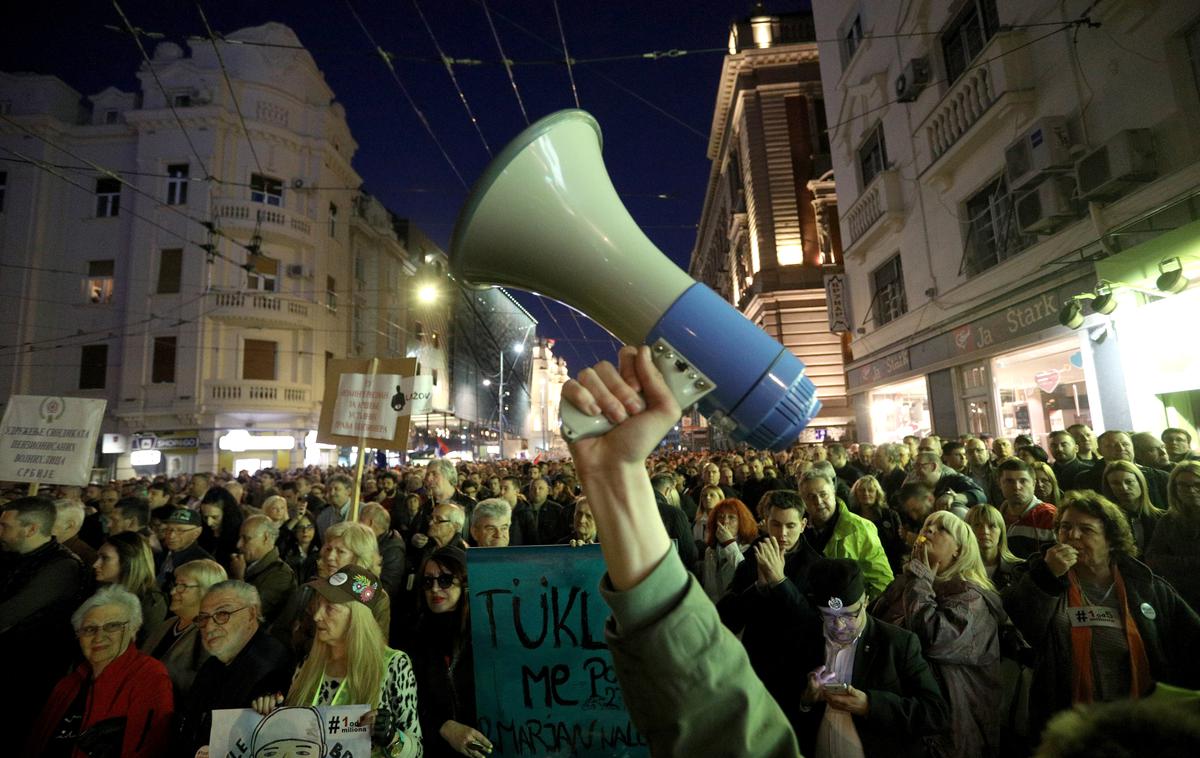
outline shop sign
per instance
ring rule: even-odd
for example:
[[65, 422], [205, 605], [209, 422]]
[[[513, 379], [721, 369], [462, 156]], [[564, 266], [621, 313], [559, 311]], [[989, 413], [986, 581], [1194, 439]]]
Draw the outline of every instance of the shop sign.
[[910, 347], [912, 367], [918, 369], [996, 346], [1017, 338], [1059, 325], [1058, 314], [1063, 304], [1073, 296], [1094, 287], [1094, 280], [1091, 276], [1076, 280], [1022, 301], [1006, 309], [995, 312]]
[[849, 388], [854, 388], [876, 383], [880, 381], [906, 372], [910, 370], [910, 358], [908, 350], [902, 350], [848, 371], [847, 376]]
[[842, 333], [851, 331], [851, 316], [845, 290], [845, 274], [833, 274], [824, 276], [829, 328], [831, 332]]
[[137, 433], [132, 436], [131, 450], [153, 450], [168, 451], [176, 453], [195, 453], [199, 446], [199, 430], [190, 430], [179, 432], [145, 432]]

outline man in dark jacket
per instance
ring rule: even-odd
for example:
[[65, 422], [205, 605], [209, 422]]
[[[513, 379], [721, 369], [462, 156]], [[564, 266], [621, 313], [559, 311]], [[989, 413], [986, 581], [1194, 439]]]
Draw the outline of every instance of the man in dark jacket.
[[297, 579], [291, 567], [281, 559], [275, 546], [278, 536], [278, 526], [265, 516], [253, 514], [243, 522], [238, 543], [239, 552], [231, 557], [230, 575], [235, 579], [243, 580], [253, 585], [259, 592], [262, 612], [266, 625], [272, 623], [297, 586]]
[[397, 598], [407, 570], [407, 552], [404, 539], [391, 529], [391, 517], [388, 510], [382, 504], [369, 503], [362, 505], [358, 521], [368, 526], [376, 536], [382, 564], [379, 575], [381, 583], [392, 598]]
[[203, 559], [213, 559], [212, 555], [198, 544], [203, 528], [203, 518], [200, 512], [188, 508], [180, 507], [174, 509], [163, 521], [163, 545], [166, 553], [156, 575], [160, 589], [169, 593], [174, 583], [174, 570], [188, 561]]
[[932, 489], [936, 510], [950, 510], [962, 517], [971, 506], [988, 502], [988, 496], [972, 478], [958, 473], [943, 464], [938, 454], [932, 451], [920, 452], [914, 460], [913, 468], [906, 481], [915, 481], [923, 483]]
[[528, 500], [518, 501], [513, 508], [513, 523], [519, 525], [522, 541], [518, 544], [527, 545], [553, 545], [569, 534], [571, 525], [565, 517], [563, 506], [549, 499], [550, 484], [544, 479], [539, 477], [533, 480], [528, 487]]
[[698, 554], [691, 526], [681, 508], [670, 504], [667, 498], [667, 492], [675, 487], [674, 475], [669, 473], [656, 474], [651, 480], [659, 513], [670, 538], [676, 542], [678, 552], [687, 571], [695, 572]]
[[867, 616], [865, 583], [857, 562], [849, 559], [825, 559], [814, 564], [808, 571], [809, 599], [820, 614], [823, 633], [824, 663], [809, 674], [801, 701], [801, 727], [797, 734], [804, 755], [841, 754], [856, 745], [863, 755], [925, 756], [924, 737], [946, 732], [950, 722], [949, 708], [930, 667], [922, 655], [920, 641], [913, 633]]
[[[822, 661], [822, 650], [814, 642], [819, 635], [819, 617], [807, 599], [809, 567], [822, 558], [801, 536], [808, 523], [804, 504], [798, 493], [788, 490], [775, 490], [765, 494], [768, 536], [759, 539], [738, 566], [729, 591], [717, 606], [723, 623], [734, 633], [740, 633], [753, 669], [797, 729], [799, 725], [799, 702], [808, 672]], [[778, 655], [781, 640], [795, 641], [795, 648], [786, 656]]]
[[70, 615], [81, 600], [85, 569], [79, 559], [52, 536], [56, 515], [54, 503], [48, 497], [20, 497], [5, 505], [0, 516], [0, 549], [3, 553], [0, 569], [0, 650], [4, 650], [8, 658], [5, 676], [8, 686], [0, 688], [0, 710], [6, 723], [17, 725], [31, 723], [55, 683], [69, 664], [62, 655], [73, 648]]
[[1071, 434], [1063, 429], [1049, 433], [1049, 450], [1054, 459], [1052, 468], [1061, 491], [1076, 489], [1076, 482], [1080, 476], [1091, 470], [1094, 463], [1081, 460], [1078, 456], [1078, 446]]
[[194, 618], [202, 636], [202, 645], [212, 655], [199, 669], [185, 703], [179, 712], [180, 720], [178, 735], [180, 741], [174, 754], [191, 756], [202, 746], [207, 744], [211, 727], [211, 714], [214, 709], [245, 708], [258, 696], [288, 692], [293, 671], [293, 662], [285, 647], [261, 628], [261, 606], [257, 590], [244, 582], [230, 580], [212, 586], [202, 600], [200, 613]]

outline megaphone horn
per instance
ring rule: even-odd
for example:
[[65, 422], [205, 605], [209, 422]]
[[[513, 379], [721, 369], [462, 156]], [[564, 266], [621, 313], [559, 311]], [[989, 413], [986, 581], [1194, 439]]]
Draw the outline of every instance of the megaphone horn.
[[[701, 412], [736, 438], [758, 448], [786, 449], [821, 408], [812, 383], [804, 374], [804, 364], [705, 285], [696, 282], [664, 255], [638, 227], [618, 197], [601, 158], [601, 131], [593, 116], [581, 110], [565, 110], [547, 116], [525, 129], [496, 156], [475, 184], [457, 220], [450, 251], [450, 268], [456, 279], [471, 286], [507, 286], [548, 296], [592, 318], [626, 344], [653, 344], [656, 361], [683, 407], [698, 399]], [[610, 424], [563, 404], [563, 435], [568, 440], [605, 433]]]

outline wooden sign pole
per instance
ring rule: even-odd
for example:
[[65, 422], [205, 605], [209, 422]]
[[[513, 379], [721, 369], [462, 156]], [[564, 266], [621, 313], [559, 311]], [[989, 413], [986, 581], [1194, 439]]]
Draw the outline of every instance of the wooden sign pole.
[[[357, 448], [357, 460], [352, 503], [349, 520], [357, 522], [361, 497], [361, 486], [365, 455], [366, 428], [364, 424], [359, 437]], [[378, 356], [370, 360], [368, 375], [373, 379], [377, 372], [379, 364]]]

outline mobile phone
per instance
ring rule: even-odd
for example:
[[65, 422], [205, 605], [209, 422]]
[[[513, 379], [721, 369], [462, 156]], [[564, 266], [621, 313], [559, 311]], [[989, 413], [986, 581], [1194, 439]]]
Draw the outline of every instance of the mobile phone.
[[833, 694], [847, 694], [849, 690], [849, 684], [842, 682], [833, 682], [822, 685], [822, 691]]

